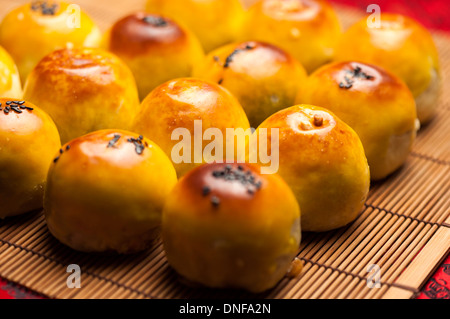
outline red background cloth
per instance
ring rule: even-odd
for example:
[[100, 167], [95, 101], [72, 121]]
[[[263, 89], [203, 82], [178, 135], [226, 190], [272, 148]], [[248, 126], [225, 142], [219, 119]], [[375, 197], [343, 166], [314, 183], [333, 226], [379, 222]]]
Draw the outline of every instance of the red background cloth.
[[[331, 0], [331, 2], [347, 5], [360, 8], [365, 12], [369, 4], [378, 4], [383, 12], [389, 12], [405, 14], [419, 21], [427, 28], [445, 31], [450, 31], [450, 0], [377, 0], [376, 2], [373, 0]], [[450, 299], [450, 255], [444, 262], [425, 286], [417, 299]], [[43, 298], [43, 297], [19, 286], [0, 279], [0, 299], [28, 299]]]
[[37, 294], [17, 285], [9, 282], [0, 278], [0, 299], [41, 299], [44, 298]]
[[446, 260], [439, 268], [435, 274], [425, 286], [419, 295], [417, 299], [450, 299], [450, 256], [448, 256]]
[[435, 29], [445, 31], [450, 31], [450, 20], [449, 16], [450, 12], [450, 0], [370, 0], [328, 0], [331, 2], [357, 7], [366, 12], [367, 8], [370, 4], [378, 4], [380, 7], [382, 12], [400, 13], [411, 17], [420, 22], [426, 27], [430, 29]]

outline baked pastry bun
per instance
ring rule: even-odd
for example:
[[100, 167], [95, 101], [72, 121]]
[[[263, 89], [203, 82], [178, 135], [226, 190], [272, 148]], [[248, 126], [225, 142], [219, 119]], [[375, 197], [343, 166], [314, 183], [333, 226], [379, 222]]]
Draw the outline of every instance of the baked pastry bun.
[[393, 74], [377, 66], [355, 62], [337, 62], [323, 67], [312, 74], [308, 81], [308, 85], [302, 87], [296, 102], [322, 106], [331, 111], [356, 131], [363, 144], [370, 168], [371, 178], [377, 180], [384, 178], [402, 166], [410, 152], [416, 136], [418, 125], [414, 98], [406, 84]]
[[157, 15], [140, 12], [125, 17], [114, 24], [107, 36], [107, 49], [121, 58], [131, 69], [136, 79], [141, 101], [157, 86], [172, 79], [191, 76], [193, 66], [201, 62], [204, 57], [203, 48], [193, 33], [180, 26], [170, 19]]
[[346, 61], [351, 60], [374, 64], [382, 67], [392, 72], [398, 76], [408, 85], [416, 100], [418, 117], [421, 123], [425, 124], [430, 121], [438, 105], [438, 100], [441, 89], [441, 79], [438, 53], [430, 33], [423, 27], [415, 21], [405, 16], [395, 14], [381, 13], [380, 27], [368, 26], [367, 19], [363, 19], [354, 25], [344, 34], [337, 47], [335, 61]]
[[10, 53], [17, 65], [21, 78], [22, 83], [24, 83], [28, 75], [41, 58], [55, 50], [64, 48], [79, 47], [83, 46], [88, 47], [97, 47], [100, 45], [102, 36], [100, 30], [90, 18], [83, 11], [71, 4], [64, 2], [48, 0], [42, 0], [31, 2], [21, 6], [7, 14], [0, 25], [0, 44]]
[[255, 3], [259, 1], [260, 0], [241, 0], [242, 5], [243, 3], [244, 8], [248, 9], [249, 8]]
[[175, 187], [166, 201], [163, 213], [162, 234], [165, 251], [169, 264], [182, 276], [191, 281], [215, 288], [237, 288], [256, 293], [272, 288], [286, 273], [298, 250], [301, 236], [300, 225], [300, 210], [294, 195], [285, 182], [277, 175], [261, 175], [259, 166], [244, 164], [207, 164], [193, 170], [183, 177]]
[[244, 9], [239, 0], [210, 0], [206, 1], [200, 0], [147, 0], [147, 12], [152, 13], [161, 14], [175, 20], [194, 32], [197, 36], [207, 52], [226, 44], [237, 40], [242, 27], [244, 16]]
[[[278, 112], [263, 122], [254, 134], [264, 137], [262, 129], [266, 129], [268, 141], [272, 140], [272, 133], [278, 128], [279, 145], [279, 167], [278, 174], [284, 179], [294, 192], [302, 211], [302, 230], [315, 232], [332, 230], [346, 225], [353, 221], [363, 209], [370, 185], [370, 173], [362, 143], [354, 130], [332, 113], [324, 108], [308, 105], [297, 105]], [[255, 155], [251, 154], [258, 148], [250, 147], [250, 159]], [[272, 145], [268, 142], [268, 154], [272, 152]]]
[[116, 56], [103, 50], [91, 48], [80, 48], [76, 49], [66, 49], [55, 51], [45, 57], [32, 71], [25, 85], [24, 92], [24, 97], [36, 104], [49, 113], [57, 124], [63, 144], [72, 139], [93, 131], [110, 128], [129, 129], [139, 107], [139, 100], [135, 80], [129, 68]]
[[0, 193], [0, 219], [25, 213], [42, 208], [44, 192], [48, 170], [55, 153], [61, 147], [58, 131], [52, 119], [43, 111], [28, 101], [0, 98], [0, 189], [3, 189]]
[[176, 173], [170, 161], [161, 149], [151, 141], [134, 133], [118, 130], [101, 130], [75, 139], [64, 145], [55, 156], [49, 171], [44, 206], [45, 216], [49, 230], [59, 241], [76, 250], [84, 252], [107, 252], [130, 253], [139, 251], [148, 247], [159, 235], [163, 205], [169, 193], [177, 182]]
[[206, 79], [220, 84], [226, 88], [239, 100], [247, 115], [252, 126], [256, 127], [272, 114], [284, 108], [294, 105], [297, 92], [306, 80], [307, 76], [306, 72], [299, 62], [286, 52], [272, 45], [259, 42], [250, 41], [236, 44], [231, 44], [215, 50], [208, 55], [203, 63], [198, 65], [194, 70], [193, 76]]
[[334, 49], [338, 39], [341, 34], [341, 27], [336, 14], [333, 9], [326, 0], [261, 0], [250, 7], [246, 21], [245, 36], [245, 40], [253, 40], [271, 43], [283, 49], [294, 56], [304, 66], [308, 73], [310, 73], [322, 65], [332, 60]]
[[[200, 164], [223, 160], [237, 160], [239, 155], [244, 153], [245, 143], [236, 142], [234, 154], [230, 154], [226, 149], [228, 143], [222, 139], [220, 141], [223, 147], [206, 153], [206, 148], [214, 137], [207, 134], [208, 129], [217, 130], [226, 139], [228, 129], [241, 129], [246, 132], [250, 127], [246, 114], [237, 100], [229, 91], [217, 84], [209, 81], [191, 78], [181, 78], [164, 83], [151, 92], [142, 103], [141, 109], [136, 118], [133, 130], [141, 132], [159, 145], [173, 161], [179, 177]], [[241, 146], [240, 151], [236, 148]]]
[[13, 60], [6, 50], [0, 47], [0, 97], [8, 97], [17, 99], [21, 99], [23, 94], [22, 89], [19, 73], [15, 64]]

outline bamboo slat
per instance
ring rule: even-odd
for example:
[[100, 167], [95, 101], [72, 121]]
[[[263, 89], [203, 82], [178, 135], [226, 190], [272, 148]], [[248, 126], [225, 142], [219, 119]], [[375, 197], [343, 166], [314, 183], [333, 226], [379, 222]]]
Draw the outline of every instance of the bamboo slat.
[[[340, 229], [320, 234], [304, 233], [298, 256], [304, 263], [303, 273], [297, 278], [285, 278], [271, 291], [257, 295], [239, 291], [205, 289], [182, 281], [168, 265], [160, 242], [146, 252], [130, 256], [112, 256], [78, 253], [63, 246], [48, 233], [42, 213], [36, 212], [22, 216], [0, 221], [0, 276], [25, 286], [51, 298], [277, 298], [335, 298], [350, 299], [413, 298], [439, 263], [448, 253], [450, 245], [450, 83], [450, 36], [435, 31], [434, 36], [440, 52], [444, 78], [444, 92], [436, 118], [420, 132], [412, 152], [403, 168], [384, 181], [373, 184], [365, 208], [355, 222]], [[72, 1], [78, 4], [94, 18], [104, 31], [118, 18], [130, 12], [143, 9], [145, 0], [87, 1]], [[78, 264], [82, 271], [82, 289], [69, 289], [66, 284], [67, 275], [66, 269], [69, 264]], [[345, 28], [361, 17], [362, 12], [338, 6], [337, 11]], [[381, 268], [380, 288], [368, 288], [367, 281], [369, 276], [368, 265], [377, 264]], [[30, 0], [7, 1], [0, 0], [0, 18], [14, 7]]]
[[411, 264], [401, 275], [396, 282], [400, 284], [408, 284], [415, 287], [421, 287], [427, 278], [427, 274], [431, 273], [440, 263], [450, 250], [450, 228], [445, 227], [441, 227], [423, 249], [419, 255], [414, 260]]

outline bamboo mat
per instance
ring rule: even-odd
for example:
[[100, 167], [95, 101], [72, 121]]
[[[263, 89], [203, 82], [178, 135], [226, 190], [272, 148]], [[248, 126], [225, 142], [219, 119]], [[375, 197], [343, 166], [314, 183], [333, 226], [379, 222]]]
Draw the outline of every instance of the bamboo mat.
[[[450, 73], [450, 40], [449, 35], [434, 33], [440, 51], [444, 77], [444, 93], [438, 113], [434, 121], [420, 132], [414, 150], [403, 168], [385, 181], [373, 184], [365, 209], [356, 221], [347, 227], [322, 234], [304, 233], [298, 257], [305, 263], [302, 275], [294, 279], [284, 279], [272, 290], [258, 296], [239, 291], [214, 290], [184, 285], [167, 263], [160, 243], [151, 250], [134, 256], [110, 256], [78, 253], [65, 247], [49, 235], [41, 211], [0, 222], [0, 276], [29, 288], [51, 298], [391, 298], [413, 298], [449, 251], [450, 241], [450, 94], [448, 77]], [[87, 1], [77, 1], [97, 22], [105, 30], [114, 20], [130, 12], [143, 8], [143, 0]], [[66, 284], [67, 276], [66, 269], [69, 264], [77, 264], [82, 268], [81, 289], [69, 289]], [[381, 269], [381, 288], [368, 288], [366, 281], [369, 275], [366, 267], [376, 263]], [[362, 13], [339, 6], [338, 12], [345, 27], [360, 18]], [[13, 7], [27, 1], [12, 1], [0, 0], [0, 18]]]

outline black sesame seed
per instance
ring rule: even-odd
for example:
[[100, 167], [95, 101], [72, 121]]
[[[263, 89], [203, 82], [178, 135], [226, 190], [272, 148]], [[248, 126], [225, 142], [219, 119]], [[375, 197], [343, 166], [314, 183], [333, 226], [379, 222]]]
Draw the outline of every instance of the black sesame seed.
[[40, 11], [41, 14], [46, 15], [55, 15], [58, 8], [58, 4], [53, 4], [51, 5], [49, 4], [45, 1], [34, 1], [31, 5], [31, 10], [36, 11]]
[[218, 82], [219, 86], [220, 85], [223, 83], [224, 79], [220, 79]]
[[372, 80], [375, 78], [372, 76], [367, 74], [362, 71], [361, 67], [357, 66], [356, 68], [350, 70], [346, 70], [346, 74], [344, 78], [344, 81], [339, 83], [339, 87], [342, 88], [348, 89], [352, 88], [355, 82], [355, 80]]
[[234, 50], [226, 59], [225, 63], [223, 67], [226, 68], [228, 68], [233, 61], [234, 57], [239, 53], [245, 51], [254, 49], [253, 45], [247, 44], [244, 49], [239, 48]]
[[146, 23], [156, 27], [164, 27], [168, 25], [168, 22], [164, 19], [161, 17], [151, 16], [147, 16], [143, 18], [143, 21], [146, 22]]
[[209, 195], [211, 191], [210, 187], [206, 186], [204, 186], [202, 190], [203, 197], [204, 196], [205, 196]]
[[212, 196], [211, 199], [211, 203], [212, 203], [214, 207], [218, 207], [220, 204], [220, 199], [218, 197], [214, 196]]
[[64, 150], [63, 152], [63, 149], [61, 149], [59, 150], [60, 154], [63, 154]]
[[58, 157], [57, 157], [52, 161], [55, 163], [60, 159], [59, 155]]
[[68, 145], [66, 147], [66, 151], [70, 150], [70, 147], [72, 146]]
[[22, 112], [18, 107], [14, 105], [15, 106], [11, 106], [11, 110], [16, 111], [14, 112], [21, 114], [19, 113], [23, 113]]
[[240, 165], [234, 170], [232, 165], [225, 165], [222, 170], [216, 170], [212, 172], [213, 176], [218, 179], [222, 179], [228, 182], [232, 182], [236, 181], [245, 187], [246, 191], [250, 194], [254, 194], [254, 193], [262, 188], [262, 182], [256, 180], [255, 175], [253, 175], [252, 171], [245, 171], [244, 166]]
[[144, 145], [140, 144], [142, 145], [136, 145], [136, 152], [138, 155], [142, 155], [143, 152], [145, 148]]
[[116, 146], [115, 145], [119, 140], [121, 137], [120, 135], [116, 134], [115, 134], [113, 139], [110, 141], [109, 142], [107, 146], [107, 148], [111, 148]]
[[8, 101], [7, 100], [6, 105], [10, 105], [14, 102], [12, 101]]
[[33, 111], [31, 110], [35, 110], [31, 107], [26, 106], [25, 108], [28, 110]]
[[349, 89], [353, 87], [354, 81], [349, 78], [346, 76], [345, 75], [344, 79], [346, 83], [341, 82], [339, 85], [340, 89], [341, 88]]
[[145, 149], [145, 145], [143, 143], [143, 136], [139, 136], [139, 138], [138, 139], [132, 138], [127, 139], [127, 142], [132, 143], [134, 144], [136, 153], [139, 155], [142, 155]]

